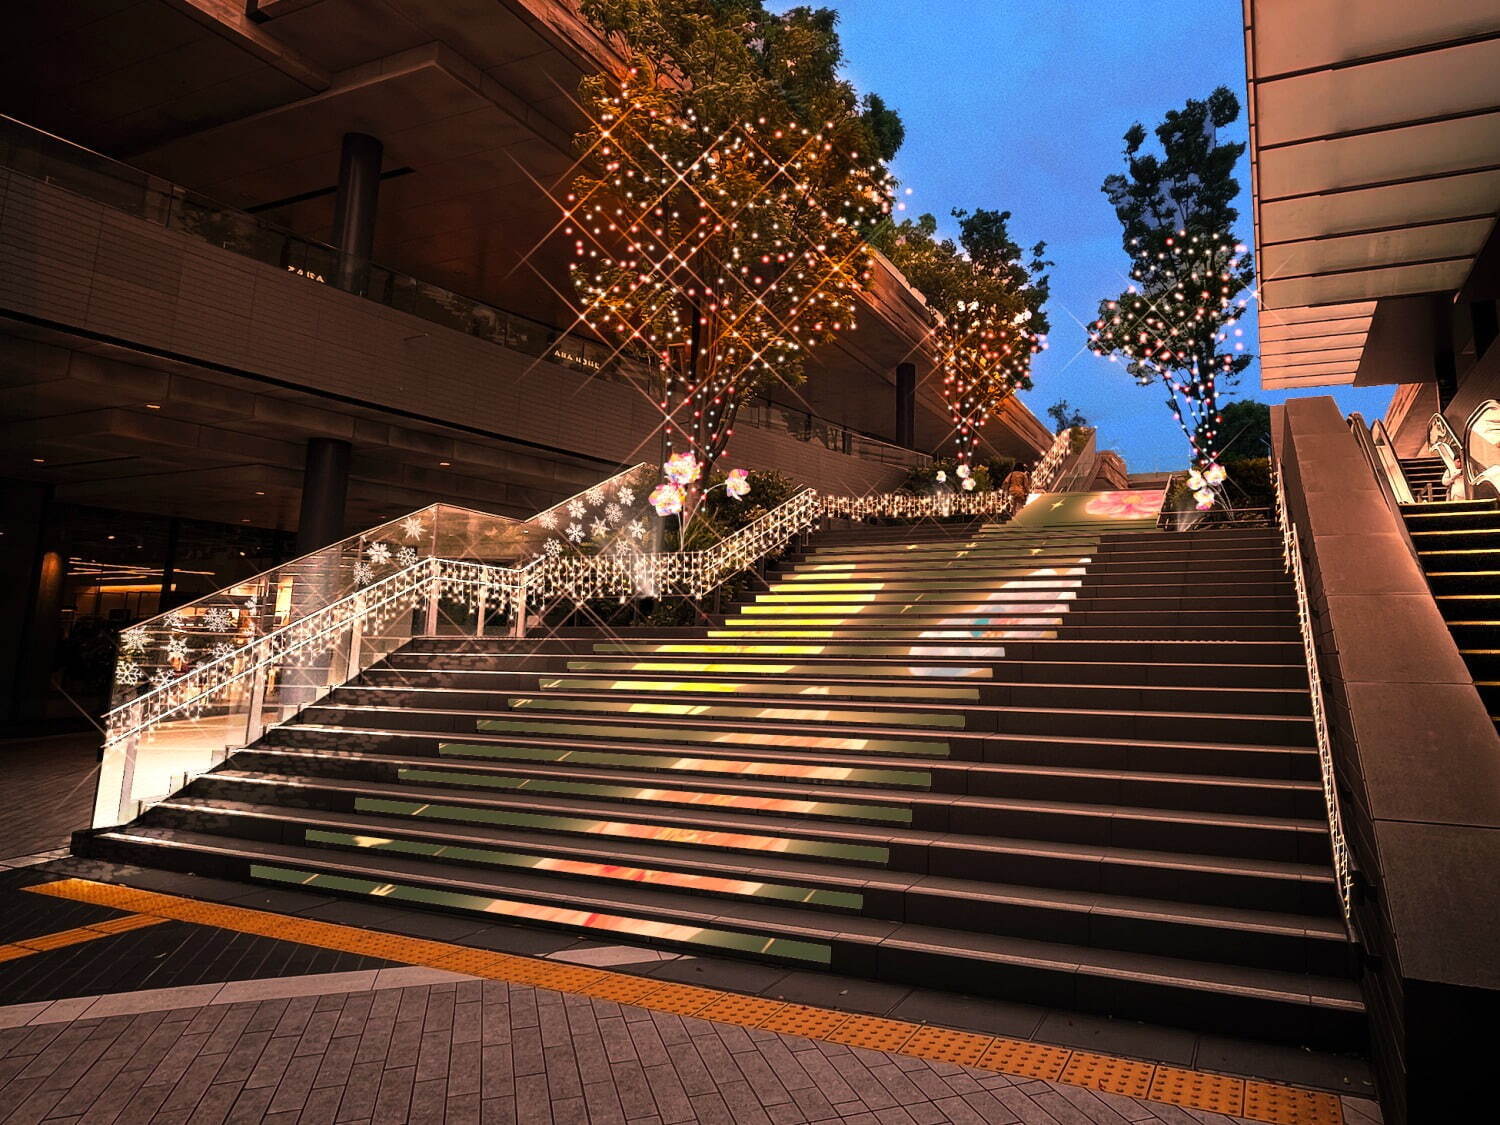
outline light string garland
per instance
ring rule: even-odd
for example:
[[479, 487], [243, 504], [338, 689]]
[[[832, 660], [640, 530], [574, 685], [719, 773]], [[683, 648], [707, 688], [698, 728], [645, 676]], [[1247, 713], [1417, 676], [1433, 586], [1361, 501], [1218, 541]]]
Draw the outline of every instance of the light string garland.
[[[764, 117], [719, 128], [706, 124], [652, 71], [632, 70], [615, 91], [600, 89], [589, 107], [595, 120], [581, 139], [589, 154], [565, 201], [564, 231], [573, 241], [572, 281], [583, 303], [583, 325], [659, 357], [661, 368], [660, 400], [668, 451], [691, 453], [707, 472], [726, 449], [740, 404], [769, 382], [798, 383], [808, 352], [854, 327], [857, 294], [869, 284], [872, 264], [863, 233], [891, 211], [892, 180], [882, 167], [840, 147], [841, 124], [832, 120], [819, 129]], [[689, 485], [684, 506], [691, 515], [697, 491]]]
[[1239, 296], [1254, 279], [1249, 249], [1235, 238], [1231, 229], [1239, 214], [1230, 204], [1238, 187], [1231, 173], [1244, 145], [1218, 142], [1215, 131], [1238, 118], [1239, 102], [1229, 90], [1221, 87], [1203, 101], [1191, 100], [1156, 129], [1164, 155], [1142, 154], [1147, 131], [1137, 123], [1125, 134], [1128, 175], [1111, 175], [1103, 185], [1124, 228], [1124, 248], [1131, 257], [1130, 283], [1122, 295], [1101, 302], [1097, 319], [1089, 327], [1089, 349], [1115, 363], [1124, 358], [1128, 372], [1141, 386], [1159, 385], [1166, 391], [1168, 408], [1185, 434], [1190, 448], [1193, 496], [1200, 511], [1213, 507], [1225, 475], [1218, 459], [1219, 391], [1250, 363], [1239, 322], [1249, 302]]

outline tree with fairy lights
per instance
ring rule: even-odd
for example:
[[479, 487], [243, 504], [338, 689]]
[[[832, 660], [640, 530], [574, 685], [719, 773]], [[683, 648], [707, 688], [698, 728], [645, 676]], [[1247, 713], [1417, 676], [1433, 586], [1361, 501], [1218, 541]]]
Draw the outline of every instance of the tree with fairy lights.
[[1033, 356], [1046, 346], [1047, 319], [1044, 309], [1049, 290], [1045, 244], [1039, 242], [1030, 252], [1030, 261], [1008, 232], [1010, 213], [981, 209], [971, 212], [954, 210], [960, 233], [958, 241], [937, 238], [937, 224], [932, 214], [901, 222], [883, 240], [893, 262], [924, 297], [941, 319], [931, 335], [941, 377], [940, 390], [950, 413], [960, 475], [967, 488], [972, 478], [967, 470], [983, 427], [1002, 401], [1017, 390], [1031, 388], [1030, 369]]
[[1239, 215], [1232, 203], [1240, 188], [1233, 172], [1245, 144], [1218, 141], [1216, 132], [1238, 119], [1240, 105], [1228, 88], [1219, 87], [1205, 101], [1190, 99], [1181, 110], [1169, 112], [1155, 131], [1162, 154], [1141, 151], [1147, 136], [1144, 126], [1134, 123], [1124, 136], [1127, 173], [1108, 176], [1102, 185], [1122, 225], [1124, 248], [1132, 258], [1131, 283], [1123, 294], [1101, 301], [1098, 318], [1089, 328], [1089, 348], [1117, 363], [1123, 357], [1128, 373], [1143, 387], [1159, 382], [1168, 393], [1168, 406], [1189, 440], [1192, 460], [1191, 480], [1199, 509], [1211, 508], [1226, 473], [1218, 461], [1219, 421], [1218, 395], [1250, 362], [1237, 325], [1248, 302], [1239, 296], [1253, 281], [1252, 257], [1231, 230]]
[[739, 405], [773, 381], [793, 386], [803, 380], [808, 353], [854, 325], [857, 298], [872, 268], [865, 238], [890, 212], [892, 185], [884, 164], [901, 140], [900, 120], [873, 97], [861, 101], [837, 73], [841, 57], [832, 12], [802, 8], [773, 16], [756, 0], [585, 0], [584, 15], [618, 42], [630, 65], [623, 78], [589, 77], [580, 91], [591, 125], [579, 138], [583, 159], [568, 196], [565, 229], [574, 246], [573, 280], [588, 327], [660, 357], [669, 485], [682, 489], [681, 506], [690, 516], [711, 468], [730, 442]]

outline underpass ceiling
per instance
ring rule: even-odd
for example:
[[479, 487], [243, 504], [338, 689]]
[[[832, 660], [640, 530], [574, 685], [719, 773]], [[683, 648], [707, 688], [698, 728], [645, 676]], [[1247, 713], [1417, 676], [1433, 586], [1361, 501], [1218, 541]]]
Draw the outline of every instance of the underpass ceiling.
[[1500, 54], [1500, 4], [1493, 0], [1367, 0], [1354, 20], [1342, 0], [1244, 0], [1252, 166], [1262, 332], [1262, 384], [1266, 387], [1318, 386], [1354, 382], [1375, 301], [1417, 294], [1448, 294], [1460, 289], [1493, 230], [1500, 205]]

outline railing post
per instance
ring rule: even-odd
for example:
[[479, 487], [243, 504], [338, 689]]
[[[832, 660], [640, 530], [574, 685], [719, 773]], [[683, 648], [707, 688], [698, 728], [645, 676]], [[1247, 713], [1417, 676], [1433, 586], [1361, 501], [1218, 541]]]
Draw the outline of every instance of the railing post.
[[491, 588], [487, 577], [480, 581], [476, 605], [476, 619], [474, 636], [482, 638], [484, 631], [485, 619], [490, 589]]
[[423, 635], [430, 636], [436, 635], [439, 617], [440, 583], [434, 559], [429, 575], [428, 586], [428, 593], [424, 617], [423, 630]]
[[355, 678], [359, 670], [364, 621], [364, 614], [360, 611], [351, 619], [348, 656], [343, 679], [346, 683]]
[[528, 575], [522, 570], [514, 590], [514, 616], [512, 636], [516, 640], [523, 640], [526, 634]]
[[137, 703], [127, 715], [130, 733], [124, 740], [117, 823], [124, 824], [133, 819], [136, 815], [133, 804], [134, 777], [139, 749], [139, 731], [141, 720], [141, 707]]
[[269, 664], [264, 664], [255, 668], [250, 675], [250, 687], [248, 697], [246, 727], [243, 745], [249, 746], [256, 742], [264, 732], [264, 704], [269, 675]]

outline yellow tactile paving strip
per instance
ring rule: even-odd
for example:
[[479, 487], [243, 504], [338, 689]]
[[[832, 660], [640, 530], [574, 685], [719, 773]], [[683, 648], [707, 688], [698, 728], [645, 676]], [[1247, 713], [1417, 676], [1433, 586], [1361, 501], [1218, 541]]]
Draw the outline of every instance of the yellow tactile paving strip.
[[177, 920], [591, 997], [730, 1024], [976, 1067], [1281, 1125], [1344, 1125], [1341, 1102], [1332, 1094], [1052, 1046], [731, 993], [604, 970], [568, 965], [255, 910], [216, 904], [81, 879], [66, 879], [25, 889], [129, 912], [126, 917], [0, 947], [0, 961], [163, 921]]
[[0, 946], [0, 962], [6, 962], [48, 951], [108, 937], [120, 933], [164, 922], [168, 919], [157, 914], [135, 913], [84, 926], [25, 939]]

